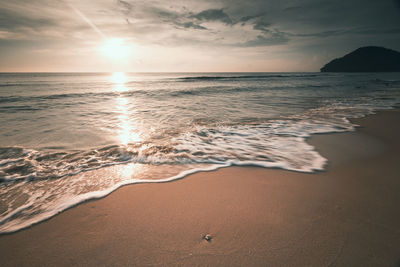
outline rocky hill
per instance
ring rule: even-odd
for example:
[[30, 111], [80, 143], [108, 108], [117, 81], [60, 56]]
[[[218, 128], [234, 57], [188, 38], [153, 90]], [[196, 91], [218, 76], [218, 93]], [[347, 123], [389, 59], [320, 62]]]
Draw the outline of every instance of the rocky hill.
[[322, 68], [321, 67], [321, 72], [400, 72], [400, 53], [396, 51], [387, 48], [370, 46], [360, 48], [340, 58], [335, 59], [328, 63]]

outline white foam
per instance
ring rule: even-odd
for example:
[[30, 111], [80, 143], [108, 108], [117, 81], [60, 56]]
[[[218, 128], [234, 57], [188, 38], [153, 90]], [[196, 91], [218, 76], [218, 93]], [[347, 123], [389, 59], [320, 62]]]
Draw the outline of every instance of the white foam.
[[[37, 206], [37, 200], [39, 199], [46, 200], [46, 195], [49, 196], [52, 194], [42, 192], [39, 190], [35, 192], [23, 190], [32, 194], [26, 204], [23, 205], [3, 216], [0, 221], [0, 234], [11, 233], [28, 227], [48, 219], [67, 209], [68, 209], [86, 201], [105, 197], [114, 191], [123, 186], [142, 183], [165, 183], [184, 178], [188, 175], [198, 172], [208, 171], [212, 171], [220, 168], [229, 166], [229, 164], [222, 165], [211, 165], [206, 167], [189, 169], [181, 172], [178, 174], [167, 178], [154, 180], [150, 179], [133, 179], [126, 177], [127, 179], [119, 182], [111, 186], [101, 190], [93, 191], [75, 195], [70, 195], [71, 191], [66, 192], [64, 195], [59, 194], [51, 197], [55, 198], [41, 207], [42, 208], [38, 214], [36, 209], [31, 208], [36, 204]], [[117, 171], [120, 175], [124, 173], [123, 169], [128, 167], [126, 166], [119, 166]], [[84, 176], [79, 176], [75, 179], [82, 181]], [[26, 216], [17, 217], [17, 215], [23, 215], [24, 211], [30, 211], [24, 215]], [[104, 175], [112, 175], [112, 171], [110, 173]], [[96, 173], [92, 173], [88, 175], [96, 175]]]

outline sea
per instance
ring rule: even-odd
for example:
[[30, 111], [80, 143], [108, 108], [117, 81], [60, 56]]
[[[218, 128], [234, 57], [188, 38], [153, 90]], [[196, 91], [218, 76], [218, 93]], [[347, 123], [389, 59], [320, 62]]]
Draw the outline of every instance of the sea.
[[0, 234], [14, 232], [45, 220], [71, 207], [92, 199], [104, 197], [123, 185], [139, 183], [161, 183], [183, 178], [189, 174], [201, 171], [208, 171], [229, 166], [254, 166], [283, 169], [289, 171], [310, 173], [323, 171], [329, 162], [306, 141], [313, 134], [354, 131], [356, 127], [350, 120], [372, 114], [376, 111], [400, 107], [400, 73], [129, 73], [117, 72], [113, 73], [0, 73]]

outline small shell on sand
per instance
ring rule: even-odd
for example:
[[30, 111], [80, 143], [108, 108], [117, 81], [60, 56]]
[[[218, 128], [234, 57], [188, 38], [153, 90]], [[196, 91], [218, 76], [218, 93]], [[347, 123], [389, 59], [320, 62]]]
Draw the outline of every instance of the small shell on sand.
[[207, 241], [207, 242], [211, 242], [211, 241], [213, 237], [209, 234], [207, 234], [203, 236], [203, 239]]

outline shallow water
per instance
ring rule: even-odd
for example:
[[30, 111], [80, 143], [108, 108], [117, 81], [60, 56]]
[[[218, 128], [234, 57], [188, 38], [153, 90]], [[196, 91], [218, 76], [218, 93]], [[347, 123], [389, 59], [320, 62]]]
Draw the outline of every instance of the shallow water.
[[[232, 165], [253, 165], [305, 172], [322, 171], [327, 161], [304, 141], [310, 134], [333, 132], [351, 131], [355, 129], [348, 119], [363, 116], [376, 110], [392, 108], [400, 103], [400, 73], [337, 74], [333, 73], [125, 73], [42, 73], [10, 74], [2, 73], [0, 77], [0, 164], [0, 233], [15, 231], [52, 216], [58, 212], [87, 199], [105, 195], [124, 184], [150, 180], [154, 182], [172, 179], [200, 170]], [[88, 171], [118, 165], [118, 170], [108, 177], [85, 175]]]

